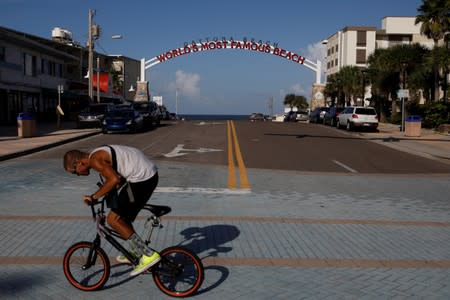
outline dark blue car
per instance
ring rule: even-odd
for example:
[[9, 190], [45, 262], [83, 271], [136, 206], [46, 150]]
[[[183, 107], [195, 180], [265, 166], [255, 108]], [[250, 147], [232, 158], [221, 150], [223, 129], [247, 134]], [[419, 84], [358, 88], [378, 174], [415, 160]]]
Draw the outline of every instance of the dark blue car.
[[144, 128], [144, 121], [142, 115], [136, 111], [131, 109], [118, 109], [120, 110], [115, 110], [107, 113], [102, 123], [102, 130], [104, 133], [117, 132], [136, 132]]

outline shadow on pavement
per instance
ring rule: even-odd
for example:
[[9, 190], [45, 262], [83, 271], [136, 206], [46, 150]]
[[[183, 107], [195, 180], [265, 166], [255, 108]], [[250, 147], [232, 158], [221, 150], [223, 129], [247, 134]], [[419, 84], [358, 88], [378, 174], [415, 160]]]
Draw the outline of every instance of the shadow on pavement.
[[[237, 238], [240, 234], [239, 229], [235, 226], [220, 224], [201, 227], [193, 227], [185, 229], [180, 233], [185, 237], [185, 241], [179, 244], [192, 250], [197, 254], [204, 253], [207, 255], [200, 258], [203, 259], [212, 256], [217, 256], [221, 253], [226, 253], [232, 251], [232, 247], [224, 246], [224, 244]], [[210, 291], [221, 285], [228, 277], [230, 272], [226, 267], [217, 265], [212, 265], [205, 267], [205, 281], [202, 288], [196, 294], [202, 294]], [[219, 275], [212, 276], [214, 271]], [[209, 272], [211, 276], [207, 276]]]
[[18, 270], [21, 273], [9, 274], [6, 278], [0, 275], [0, 298], [4, 297], [19, 298], [21, 294], [26, 295], [30, 295], [30, 292], [37, 286], [46, 286], [50, 283], [51, 279], [50, 278], [46, 278], [46, 274], [39, 271], [34, 272], [27, 269], [26, 274]]

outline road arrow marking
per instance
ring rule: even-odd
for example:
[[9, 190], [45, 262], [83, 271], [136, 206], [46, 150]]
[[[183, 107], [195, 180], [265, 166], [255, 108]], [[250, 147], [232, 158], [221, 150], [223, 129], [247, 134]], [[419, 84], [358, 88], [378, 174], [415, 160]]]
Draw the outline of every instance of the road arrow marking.
[[224, 151], [220, 149], [207, 148], [203, 148], [203, 147], [196, 149], [187, 149], [183, 148], [184, 144], [178, 144], [172, 151], [166, 154], [163, 154], [164, 156], [169, 158], [183, 156], [189, 154], [185, 152], [193, 152], [202, 153], [213, 152]]

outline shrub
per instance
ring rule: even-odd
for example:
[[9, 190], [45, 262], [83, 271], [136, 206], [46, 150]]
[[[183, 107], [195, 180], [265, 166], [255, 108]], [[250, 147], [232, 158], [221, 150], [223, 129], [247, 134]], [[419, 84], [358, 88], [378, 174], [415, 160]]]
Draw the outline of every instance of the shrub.
[[437, 128], [439, 125], [444, 124], [449, 122], [450, 104], [442, 101], [437, 101], [435, 102], [427, 103], [424, 107], [424, 116], [422, 126], [426, 128]]

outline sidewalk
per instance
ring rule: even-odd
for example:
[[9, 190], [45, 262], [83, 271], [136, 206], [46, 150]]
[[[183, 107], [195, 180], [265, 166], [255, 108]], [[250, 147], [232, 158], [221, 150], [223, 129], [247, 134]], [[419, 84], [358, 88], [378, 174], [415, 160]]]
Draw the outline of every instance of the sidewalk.
[[359, 135], [367, 139], [401, 151], [427, 158], [441, 161], [441, 162], [450, 164], [450, 134], [442, 134], [430, 129], [421, 128], [421, 133], [419, 137], [413, 137], [405, 136], [405, 132], [400, 132], [400, 126], [388, 123], [380, 123], [378, 132], [358, 132]]
[[58, 129], [55, 123], [45, 123], [37, 123], [36, 128], [37, 132], [35, 137], [22, 138], [18, 136], [18, 131], [17, 126], [0, 126], [0, 161], [3, 161], [43, 150], [79, 139], [94, 135], [101, 132], [99, 128], [77, 129], [75, 122], [63, 122]]

